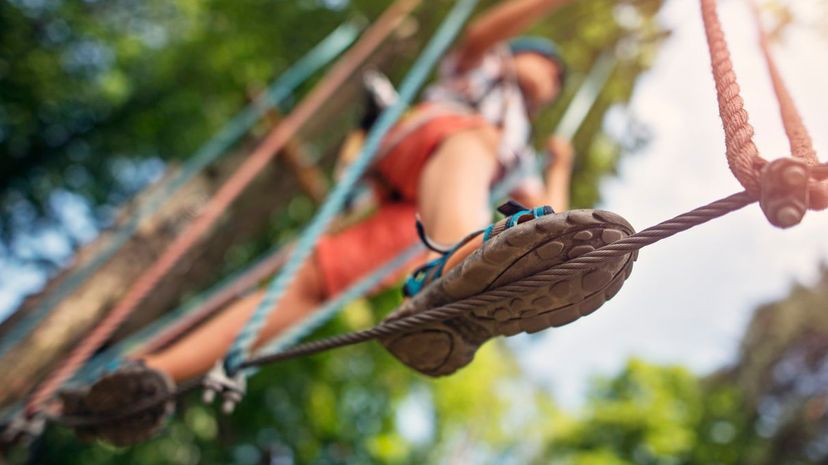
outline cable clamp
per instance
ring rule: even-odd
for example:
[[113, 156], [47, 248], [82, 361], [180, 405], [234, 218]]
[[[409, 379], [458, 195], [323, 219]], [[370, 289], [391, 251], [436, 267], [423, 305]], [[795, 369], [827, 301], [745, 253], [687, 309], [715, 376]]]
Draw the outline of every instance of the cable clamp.
[[36, 413], [33, 415], [26, 414], [25, 410], [17, 413], [6, 426], [0, 435], [0, 443], [5, 445], [18, 444], [29, 445], [33, 440], [42, 435], [45, 429], [47, 418], [43, 413]]
[[212, 404], [219, 394], [222, 399], [222, 411], [226, 414], [231, 414], [234, 410], [236, 406], [242, 399], [246, 392], [246, 378], [241, 371], [232, 377], [228, 375], [223, 364], [220, 360], [203, 379], [202, 384], [204, 388], [203, 401], [208, 404]]
[[789, 228], [799, 224], [804, 217], [809, 207], [810, 199], [809, 200], [810, 167], [803, 161], [792, 158], [783, 158], [767, 162], [761, 172], [761, 190], [760, 205], [765, 215], [773, 225], [782, 228]]

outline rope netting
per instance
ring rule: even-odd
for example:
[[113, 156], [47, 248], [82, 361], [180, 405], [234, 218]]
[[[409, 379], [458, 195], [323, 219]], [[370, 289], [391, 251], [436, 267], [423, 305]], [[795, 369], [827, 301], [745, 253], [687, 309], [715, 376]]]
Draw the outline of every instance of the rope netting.
[[155, 287], [199, 241], [221, 217], [230, 205], [285, 146], [299, 130], [341, 87], [358, 68], [398, 26], [416, 4], [417, 0], [399, 0], [366, 31], [357, 44], [341, 57], [328, 74], [262, 142], [247, 158], [206, 204], [197, 218], [172, 242], [155, 262], [137, 278], [134, 284], [100, 323], [82, 341], [56, 370], [50, 373], [36, 390], [27, 403], [26, 411], [30, 415], [36, 413], [42, 404], [50, 399], [59, 387], [77, 371], [97, 348], [101, 346], [141, 302], [152, 292]]
[[[570, 278], [595, 269], [609, 258], [637, 253], [642, 248], [762, 200], [764, 204], [768, 196], [785, 200], [793, 194], [780, 188], [766, 173], [773, 163], [762, 158], [753, 140], [754, 131], [742, 98], [724, 33], [718, 16], [716, 0], [700, 0], [702, 14], [725, 139], [727, 161], [731, 170], [746, 191], [713, 202], [521, 280], [447, 305], [393, 321], [385, 321], [371, 328], [286, 348], [305, 334], [302, 330], [287, 333], [272, 346], [249, 358], [248, 352], [268, 314], [277, 304], [281, 293], [291, 280], [291, 275], [304, 260], [321, 232], [338, 209], [339, 193], [348, 190], [344, 187], [334, 191], [328, 208], [324, 207], [311, 226], [313, 230], [294, 252], [282, 272], [276, 278], [265, 300], [239, 337], [228, 355], [226, 366], [230, 373], [414, 330], [428, 324], [467, 314], [470, 310], [491, 302], [510, 298], [535, 287]], [[767, 64], [787, 137], [790, 143], [792, 159], [806, 167], [804, 180], [806, 208], [821, 209], [826, 208], [828, 168], [818, 161], [808, 132], [772, 57], [766, 33], [757, 14], [761, 50]], [[402, 85], [401, 104], [411, 98], [434, 62], [451, 40], [474, 6], [475, 0], [460, 0]], [[402, 109], [393, 107], [383, 117], [362, 156], [345, 176], [343, 185], [350, 188], [373, 157], [371, 152]], [[30, 412], [35, 412], [54, 392], [57, 375], [50, 378], [30, 401]], [[113, 416], [103, 418], [52, 418], [71, 425], [113, 421]], [[119, 412], [118, 417], [131, 415], [166, 401], [170, 396], [147, 401], [130, 409], [129, 413]], [[181, 386], [173, 396], [192, 390], [200, 385], [198, 379]], [[77, 350], [68, 363], [77, 364], [86, 353]], [[137, 286], [136, 295], [150, 290]]]

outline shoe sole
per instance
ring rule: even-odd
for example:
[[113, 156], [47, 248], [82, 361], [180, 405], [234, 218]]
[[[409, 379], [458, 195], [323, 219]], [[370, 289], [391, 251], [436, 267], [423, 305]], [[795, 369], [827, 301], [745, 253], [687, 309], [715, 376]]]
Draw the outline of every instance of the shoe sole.
[[77, 428], [77, 435], [86, 438], [95, 437], [117, 446], [128, 446], [147, 440], [160, 431], [174, 410], [175, 404], [173, 399], [129, 416], [119, 417], [124, 412], [147, 400], [170, 395], [175, 389], [174, 383], [164, 374], [144, 366], [128, 366], [101, 378], [90, 389], [83, 402], [85, 409], [81, 416], [101, 417], [105, 418], [111, 416], [117, 418], [109, 422], [103, 422], [92, 427]]
[[[618, 257], [608, 258], [595, 268], [567, 279], [557, 279], [530, 288], [518, 296], [482, 305], [465, 315], [425, 325], [412, 331], [382, 339], [381, 343], [396, 357], [411, 368], [430, 376], [448, 375], [470, 363], [479, 347], [493, 337], [539, 332], [550, 327], [560, 327], [594, 312], [617, 293], [631, 273], [638, 252]], [[575, 210], [546, 216], [516, 226], [503, 232], [485, 243], [457, 266], [405, 303], [386, 320], [394, 321], [514, 283], [628, 236], [634, 232], [632, 226], [617, 214], [597, 210]]]

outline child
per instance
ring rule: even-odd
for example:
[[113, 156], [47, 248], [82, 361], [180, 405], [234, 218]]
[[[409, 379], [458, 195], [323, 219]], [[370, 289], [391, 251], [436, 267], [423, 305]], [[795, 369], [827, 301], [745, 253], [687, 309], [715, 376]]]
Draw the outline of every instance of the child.
[[[553, 43], [540, 38], [513, 38], [567, 0], [511, 0], [491, 8], [470, 24], [459, 46], [444, 60], [436, 83], [426, 90], [423, 101], [387, 135], [371, 176], [382, 200], [374, 215], [338, 234], [322, 238], [314, 255], [302, 268], [262, 330], [256, 348], [297, 323], [326, 300], [419, 240], [415, 223], [419, 214], [421, 237], [433, 250], [429, 262], [412, 275], [404, 288], [410, 299], [390, 318], [395, 319], [478, 294], [490, 288], [520, 280], [542, 269], [576, 256], [631, 233], [632, 229], [623, 219], [609, 213], [585, 211], [553, 214], [567, 209], [573, 153], [568, 141], [551, 136], [546, 147], [554, 156], [546, 174], [546, 184], [530, 177], [511, 196], [526, 205], [552, 205], [523, 211], [515, 208], [503, 210], [510, 217], [491, 226], [490, 192], [493, 185], [530, 156], [531, 116], [556, 100], [563, 84], [566, 69]], [[470, 362], [478, 346], [491, 337], [562, 325], [594, 310], [619, 287], [632, 263], [628, 256], [603, 264], [576, 284], [568, 282], [528, 293], [521, 302], [494, 302], [470, 314], [381, 341], [395, 356], [414, 369], [430, 375], [449, 374]], [[242, 299], [169, 348], [146, 357], [140, 367], [130, 366], [99, 381], [124, 387], [142, 377], [162, 389], [167, 377], [178, 381], [204, 374], [219, 361], [264, 295], [262, 290]], [[433, 244], [457, 244], [444, 249]]]

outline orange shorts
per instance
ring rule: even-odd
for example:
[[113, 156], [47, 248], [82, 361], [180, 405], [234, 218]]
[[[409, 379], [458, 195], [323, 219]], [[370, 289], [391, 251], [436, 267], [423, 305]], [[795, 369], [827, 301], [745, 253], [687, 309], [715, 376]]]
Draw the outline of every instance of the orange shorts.
[[[440, 114], [413, 129], [403, 121], [390, 131], [385, 140], [395, 140], [404, 135], [375, 166], [375, 173], [382, 185], [383, 189], [395, 194], [393, 200], [383, 199], [377, 211], [361, 222], [339, 233], [327, 235], [320, 240], [316, 252], [316, 258], [323, 281], [323, 290], [326, 297], [334, 296], [392, 259], [419, 240], [415, 226], [417, 206], [417, 193], [420, 177], [429, 158], [445, 139], [458, 132], [483, 126], [489, 124], [481, 117], [476, 115], [458, 114]], [[429, 107], [426, 103], [414, 110], [412, 118]], [[401, 276], [391, 276], [385, 285], [393, 285]]]

